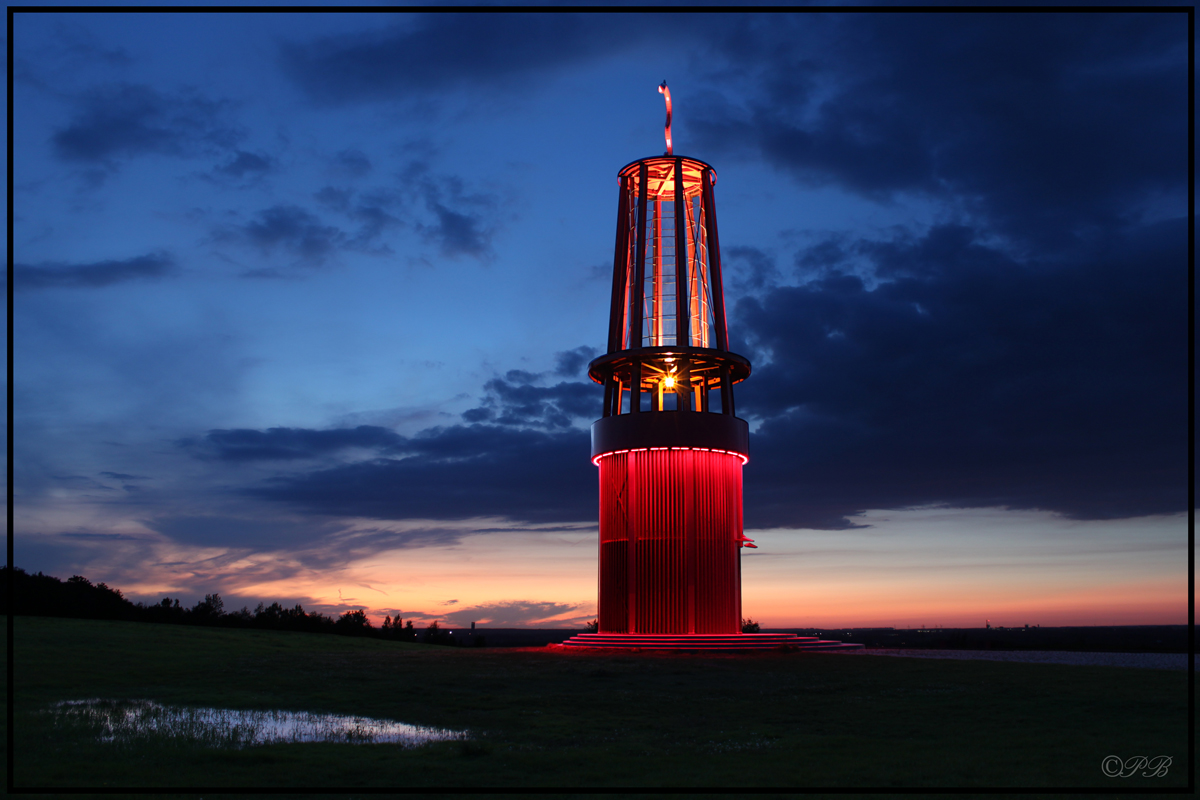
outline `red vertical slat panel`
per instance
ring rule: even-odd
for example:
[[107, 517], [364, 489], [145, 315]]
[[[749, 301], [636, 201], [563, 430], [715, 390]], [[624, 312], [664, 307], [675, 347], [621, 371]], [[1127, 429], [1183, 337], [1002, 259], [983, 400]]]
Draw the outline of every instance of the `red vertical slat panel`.
[[731, 454], [682, 450], [642, 450], [605, 456], [600, 459], [600, 623], [602, 632], [657, 633], [735, 633], [740, 631], [740, 577], [738, 540], [741, 534], [741, 459]]

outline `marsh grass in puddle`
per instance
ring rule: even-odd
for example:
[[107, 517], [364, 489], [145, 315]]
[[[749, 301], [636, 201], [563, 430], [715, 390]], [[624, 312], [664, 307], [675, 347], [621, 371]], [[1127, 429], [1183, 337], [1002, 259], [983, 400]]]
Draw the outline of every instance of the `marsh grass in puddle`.
[[394, 744], [411, 747], [442, 741], [471, 739], [468, 732], [418, 726], [387, 720], [364, 717], [277, 710], [267, 711], [167, 706], [148, 700], [118, 700], [89, 699], [54, 702], [48, 712], [53, 715], [55, 728], [80, 726], [93, 729], [99, 741], [123, 744], [147, 740], [181, 740], [210, 747], [237, 748], [266, 744], [315, 742], [365, 744]]

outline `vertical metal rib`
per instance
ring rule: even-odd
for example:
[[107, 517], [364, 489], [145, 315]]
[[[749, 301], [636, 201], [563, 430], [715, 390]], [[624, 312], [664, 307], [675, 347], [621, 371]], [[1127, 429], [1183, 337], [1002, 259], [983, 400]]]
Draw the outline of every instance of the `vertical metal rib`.
[[680, 357], [678, 364], [679, 368], [677, 372], [678, 376], [676, 387], [677, 409], [680, 411], [691, 411], [691, 402], [692, 398], [690, 365], [689, 360], [685, 357]]
[[651, 209], [647, 247], [649, 252], [648, 263], [650, 270], [651, 295], [650, 300], [648, 341], [649, 346], [657, 346], [661, 343], [663, 316], [662, 304], [663, 284], [662, 252], [661, 245], [661, 200], [656, 196], [652, 205], [647, 206]]
[[[728, 579], [731, 585], [731, 591], [736, 599], [736, 607], [730, 609], [732, 618], [729, 622], [735, 632], [740, 633], [742, 608], [740, 573], [740, 560], [741, 546], [735, 541], [723, 544], [729, 554], [732, 562]], [[740, 462], [729, 466], [731, 476], [727, 490], [727, 503], [736, 520], [732, 531], [734, 540], [740, 540], [742, 535], [742, 466]]]
[[612, 299], [610, 314], [610, 327], [608, 341], [608, 352], [612, 353], [621, 349], [625, 319], [625, 286], [627, 282], [628, 260], [628, 227], [629, 179], [626, 175], [621, 180], [614, 261]]
[[684, 469], [679, 471], [684, 476], [683, 519], [683, 564], [685, 579], [685, 631], [690, 634], [698, 632], [697, 621], [698, 596], [701, 590], [698, 584], [698, 570], [699, 528], [709, 521], [706, 517], [702, 506], [697, 508], [698, 500], [702, 503], [704, 482], [703, 467], [696, 462], [701, 454], [690, 451], [684, 451], [678, 455], [684, 456], [687, 462]]
[[638, 594], [641, 587], [637, 567], [639, 551], [638, 530], [641, 517], [644, 492], [642, 488], [643, 476], [638, 468], [638, 460], [632, 452], [620, 456], [625, 462], [626, 468], [628, 515], [626, 523], [627, 552], [626, 579], [626, 589], [627, 630], [630, 634], [639, 632], [637, 621]]
[[648, 188], [648, 169], [646, 163], [642, 162], [639, 169], [638, 188], [638, 208], [633, 288], [633, 295], [630, 299], [631, 305], [630, 348], [642, 348], [646, 241], [646, 219]]
[[[698, 346], [707, 348], [712, 346], [711, 341], [713, 337], [711, 318], [711, 292], [709, 285], [706, 251], [701, 237], [703, 210], [696, 210], [696, 205], [691, 198], [685, 198], [688, 217], [689, 276], [692, 280], [692, 293], [695, 303], [695, 312], [698, 323], [698, 330], [693, 334]], [[702, 197], [698, 196], [699, 205], [702, 206]]]
[[634, 362], [631, 368], [630, 403], [630, 413], [636, 413], [641, 411], [641, 366], [640, 362]]
[[706, 228], [710, 278], [712, 286], [713, 313], [718, 348], [725, 351], [729, 350], [724, 299], [723, 294], [717, 221], [710, 170], [704, 169], [702, 175], [702, 202], [704, 207]]
[[727, 364], [723, 363], [719, 366], [720, 386], [720, 390], [722, 406], [722, 414], [734, 416], [733, 409], [733, 399], [730, 370]]
[[674, 207], [676, 294], [676, 345], [681, 346], [691, 346], [690, 295], [688, 291], [688, 281], [686, 233], [686, 215], [684, 209], [684, 186], [683, 163], [681, 158], [675, 158], [674, 163]]

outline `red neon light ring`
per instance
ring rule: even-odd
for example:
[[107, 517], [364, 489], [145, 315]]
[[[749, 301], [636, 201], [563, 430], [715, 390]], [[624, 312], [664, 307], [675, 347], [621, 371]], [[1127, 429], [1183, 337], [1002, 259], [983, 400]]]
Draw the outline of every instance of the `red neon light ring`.
[[592, 462], [595, 466], [599, 466], [599, 460], [605, 457], [618, 454], [667, 450], [674, 451], [688, 451], [709, 452], [735, 456], [740, 459], [743, 466], [749, 461], [748, 456], [741, 453], [713, 448], [671, 446], [673, 447], [648, 447], [619, 450], [603, 453], [592, 458]]

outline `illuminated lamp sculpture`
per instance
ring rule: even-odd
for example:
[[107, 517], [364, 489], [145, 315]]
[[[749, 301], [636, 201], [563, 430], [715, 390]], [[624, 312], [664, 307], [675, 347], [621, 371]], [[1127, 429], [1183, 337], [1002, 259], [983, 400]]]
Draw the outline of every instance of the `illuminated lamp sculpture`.
[[604, 386], [603, 417], [592, 425], [592, 461], [599, 469], [600, 496], [598, 633], [577, 635], [563, 643], [569, 646], [716, 649], [816, 645], [818, 640], [787, 634], [742, 634], [740, 549], [755, 546], [742, 532], [742, 467], [748, 460], [748, 424], [735, 415], [734, 385], [751, 375], [749, 360], [729, 350], [713, 189], [717, 174], [706, 162], [673, 154], [670, 95], [665, 82], [659, 88], [667, 103], [666, 154], [635, 161], [621, 169], [611, 311], [606, 354], [590, 362], [589, 377]]

